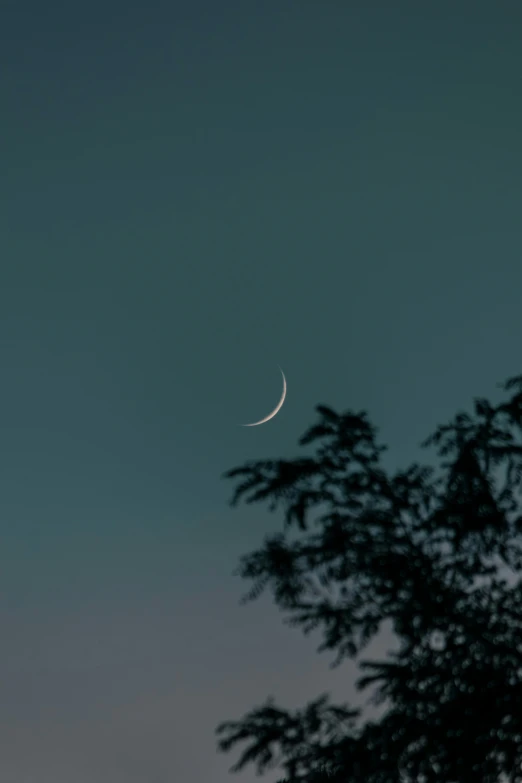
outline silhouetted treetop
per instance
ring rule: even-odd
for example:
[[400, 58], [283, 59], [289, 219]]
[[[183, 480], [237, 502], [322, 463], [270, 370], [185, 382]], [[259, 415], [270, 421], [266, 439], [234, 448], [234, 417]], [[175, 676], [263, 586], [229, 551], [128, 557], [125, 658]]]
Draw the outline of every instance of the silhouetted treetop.
[[522, 474], [522, 375], [501, 386], [511, 397], [496, 406], [481, 398], [475, 400], [473, 414], [459, 412], [449, 424], [439, 427], [421, 446], [435, 448], [439, 468], [414, 464], [405, 470], [386, 472], [380, 463], [385, 447], [377, 443], [377, 432], [364, 412], [339, 414], [325, 405], [317, 406], [318, 421], [301, 437], [300, 446], [315, 444], [315, 455], [291, 460], [258, 460], [226, 472], [226, 477], [238, 480], [231, 504], [267, 502], [270, 511], [282, 510], [283, 531], [267, 537], [260, 549], [240, 558], [239, 574], [252, 585], [244, 600], [254, 600], [268, 587], [290, 623], [307, 633], [317, 629], [322, 639], [319, 649], [334, 651], [336, 666], [347, 658], [356, 658], [389, 620], [400, 647], [384, 661], [357, 660], [363, 675], [356, 684], [360, 690], [372, 687], [371, 700], [387, 709], [379, 720], [362, 722], [362, 710], [332, 706], [325, 697], [310, 703], [306, 709], [292, 714], [269, 703], [236, 722], [228, 722], [219, 728], [221, 750], [228, 750], [241, 741], [251, 742], [234, 769], [254, 762], [260, 772], [274, 764], [283, 768], [288, 783], [324, 783], [325, 779], [346, 783], [402, 783], [422, 781], [426, 783], [498, 783], [504, 773], [512, 783], [522, 781], [522, 516], [519, 509]]

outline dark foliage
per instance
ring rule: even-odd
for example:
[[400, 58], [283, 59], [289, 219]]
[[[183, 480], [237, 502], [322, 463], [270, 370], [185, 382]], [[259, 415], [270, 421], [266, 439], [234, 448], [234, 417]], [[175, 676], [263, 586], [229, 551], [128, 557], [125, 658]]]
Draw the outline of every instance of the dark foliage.
[[[252, 584], [247, 600], [255, 598], [268, 586], [290, 622], [308, 632], [316, 628], [323, 635], [321, 649], [334, 651], [337, 665], [347, 658], [357, 659], [362, 676], [356, 685], [360, 690], [371, 687], [372, 702], [385, 706], [381, 719], [364, 721], [361, 709], [330, 705], [327, 696], [311, 702], [306, 708], [293, 714], [268, 702], [236, 722], [223, 723], [218, 729], [220, 750], [227, 751], [240, 742], [248, 742], [234, 770], [253, 762], [260, 773], [273, 766], [282, 769], [284, 783], [491, 783], [522, 782], [522, 518], [519, 507], [522, 472], [522, 379], [520, 375], [501, 387], [512, 396], [496, 408], [483, 398], [475, 401], [474, 416], [461, 413], [421, 445], [435, 447], [441, 462], [439, 471], [415, 464], [390, 476], [379, 466], [383, 447], [376, 444], [376, 433], [364, 413], [339, 415], [325, 406], [318, 406], [319, 421], [300, 440], [301, 445], [316, 443], [316, 456], [289, 461], [275, 460], [252, 462], [225, 475], [240, 480], [231, 503], [268, 501], [271, 510], [284, 509], [284, 533], [267, 538], [261, 549], [242, 558], [239, 573]], [[376, 663], [358, 657], [386, 620], [390, 621], [400, 644], [399, 651]]]

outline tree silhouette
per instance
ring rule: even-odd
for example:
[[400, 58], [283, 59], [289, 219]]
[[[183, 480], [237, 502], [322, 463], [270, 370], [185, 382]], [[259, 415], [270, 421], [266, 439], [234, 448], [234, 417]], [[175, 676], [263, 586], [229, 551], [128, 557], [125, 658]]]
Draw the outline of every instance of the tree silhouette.
[[[239, 742], [248, 743], [233, 771], [254, 763], [259, 774], [274, 766], [282, 770], [284, 783], [493, 783], [522, 781], [522, 518], [519, 505], [522, 470], [522, 375], [502, 385], [508, 399], [495, 407], [483, 399], [475, 399], [474, 415], [460, 413], [421, 445], [436, 447], [439, 469], [417, 465], [388, 476], [379, 463], [384, 447], [376, 444], [376, 432], [364, 412], [338, 414], [326, 406], [317, 406], [319, 421], [302, 436], [300, 445], [315, 444], [315, 456], [296, 459], [255, 461], [227, 472], [225, 477], [240, 480], [230, 504], [268, 502], [270, 510], [284, 509], [284, 532], [267, 537], [262, 548], [242, 558], [238, 574], [252, 583], [245, 600], [255, 600], [268, 586], [290, 623], [307, 632], [318, 629], [322, 637], [321, 649], [335, 652], [335, 666], [350, 657], [364, 674], [356, 684], [359, 691], [371, 687], [370, 701], [383, 707], [380, 719], [364, 720], [362, 709], [331, 705], [325, 695], [293, 713], [269, 701], [237, 721], [223, 722], [217, 729], [220, 750], [228, 751]], [[386, 620], [390, 620], [400, 648], [379, 662], [358, 657]]]

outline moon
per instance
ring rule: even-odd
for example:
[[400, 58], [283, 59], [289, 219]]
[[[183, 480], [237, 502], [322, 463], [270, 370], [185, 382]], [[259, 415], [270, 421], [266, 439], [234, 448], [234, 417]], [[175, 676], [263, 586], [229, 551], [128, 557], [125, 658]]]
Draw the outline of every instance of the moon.
[[261, 424], [265, 423], [274, 417], [278, 413], [282, 406], [285, 400], [286, 395], [287, 387], [285, 376], [281, 368], [279, 367], [283, 380], [283, 390], [282, 395], [277, 405], [273, 410], [273, 411], [260, 421], [249, 424], [242, 425], [240, 426], [250, 427], [257, 426]]

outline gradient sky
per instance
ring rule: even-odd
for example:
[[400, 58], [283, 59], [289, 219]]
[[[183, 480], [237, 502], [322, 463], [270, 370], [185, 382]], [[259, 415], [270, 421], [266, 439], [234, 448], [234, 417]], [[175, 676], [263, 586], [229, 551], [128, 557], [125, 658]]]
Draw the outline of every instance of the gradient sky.
[[[390, 447], [387, 464], [397, 468], [423, 456], [418, 442], [477, 395], [495, 396], [495, 384], [521, 371], [522, 9], [519, 2], [432, 3], [375, 1], [202, 2], [91, 0], [90, 4], [4, 0], [0, 29], [1, 197], [0, 224], [0, 622], [0, 779], [8, 783], [252, 783], [254, 772], [228, 777], [235, 756], [215, 753], [215, 724], [241, 715], [272, 693], [283, 705], [298, 706], [328, 689], [340, 700], [352, 695], [353, 666], [329, 671], [329, 656], [315, 654], [316, 642], [285, 626], [268, 598], [245, 608], [237, 604], [247, 585], [231, 575], [241, 554], [253, 550], [281, 521], [260, 507], [227, 507], [233, 485], [220, 474], [248, 459], [298, 455], [297, 439], [312, 422], [316, 403], [367, 411]], [[237, 427], [265, 416], [281, 395], [280, 364], [288, 380], [288, 398], [278, 417], [260, 428]], [[385, 636], [376, 652], [382, 656], [391, 640]]]

